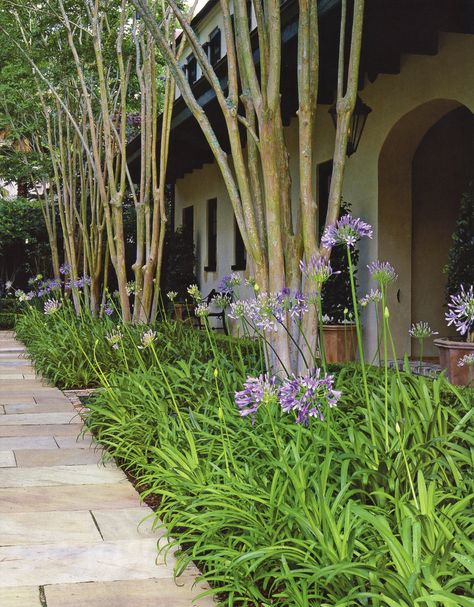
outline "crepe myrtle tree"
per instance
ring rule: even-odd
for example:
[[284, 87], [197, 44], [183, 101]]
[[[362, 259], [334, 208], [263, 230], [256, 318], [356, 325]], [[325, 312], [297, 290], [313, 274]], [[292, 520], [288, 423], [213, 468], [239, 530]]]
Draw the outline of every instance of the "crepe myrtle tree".
[[[17, 51], [32, 72], [32, 88], [45, 125], [38, 149], [50, 157], [51, 170], [48, 179], [48, 190], [57, 202], [64, 240], [66, 262], [70, 269], [72, 283], [77, 276], [79, 262], [90, 279], [90, 304], [92, 312], [99, 312], [101, 280], [103, 305], [110, 258], [116, 276], [123, 319], [140, 322], [153, 319], [157, 311], [166, 220], [165, 185], [169, 136], [175, 86], [172, 78], [165, 78], [164, 86], [159, 77], [162, 69], [152, 36], [135, 17], [134, 12], [125, 0], [49, 0], [48, 5], [46, 28], [38, 21], [33, 6], [19, 6], [7, 0], [11, 5], [8, 27], [0, 21], [0, 31], [9, 34]], [[134, 241], [137, 253], [132, 268], [134, 274], [133, 307], [130, 307], [124, 222], [125, 199], [132, 199], [136, 217]], [[133, 183], [127, 164], [127, 145], [132, 119], [137, 121], [141, 132], [141, 160], [138, 183]], [[164, 33], [178, 59], [180, 51], [171, 35], [173, 15], [165, 15]], [[157, 115], [161, 107], [164, 117], [160, 134], [157, 127]], [[51, 48], [60, 56], [60, 69], [56, 56], [53, 61], [44, 58], [51, 55]], [[161, 3], [153, 0], [153, 8], [159, 12]]]
[[[321, 246], [317, 236], [317, 205], [313, 179], [314, 137], [319, 71], [318, 1], [314, 0], [299, 0], [299, 21], [297, 61], [298, 86], [299, 174], [299, 202], [295, 219], [292, 215], [290, 188], [289, 154], [284, 136], [280, 93], [282, 57], [280, 0], [253, 0], [260, 57], [259, 66], [255, 65], [246, 0], [234, 0], [232, 17], [229, 0], [220, 0], [226, 44], [228, 84], [223, 87], [198, 37], [176, 0], [163, 0], [168, 10], [173, 13], [204, 75], [214, 92], [225, 123], [230, 145], [230, 156], [225, 152], [208, 117], [198, 101], [175, 55], [169, 45], [162, 25], [156, 18], [148, 0], [130, 0], [146, 24], [174, 78], [185, 102], [199, 125], [212, 151], [225, 183], [246, 248], [253, 263], [256, 278], [262, 291], [276, 292], [285, 287], [296, 289], [304, 288], [299, 260], [313, 256], [329, 256], [330, 251]], [[345, 65], [346, 18], [347, 14], [346, 0], [342, 0], [337, 93], [337, 123], [333, 171], [326, 224], [335, 223], [339, 212], [350, 119], [355, 105], [357, 92], [364, 9], [364, 0], [354, 0], [348, 65]], [[273, 337], [275, 349], [286, 368], [297, 369], [299, 362], [291, 343], [295, 340], [281, 328]], [[304, 331], [314, 345], [316, 338], [315, 316], [306, 315]]]

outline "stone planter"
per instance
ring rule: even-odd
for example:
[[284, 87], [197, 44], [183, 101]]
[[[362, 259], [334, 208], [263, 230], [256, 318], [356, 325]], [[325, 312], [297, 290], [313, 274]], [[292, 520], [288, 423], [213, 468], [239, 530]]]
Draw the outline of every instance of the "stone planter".
[[329, 363], [340, 363], [352, 361], [356, 360], [357, 336], [355, 324], [339, 324], [337, 325], [323, 325], [323, 336], [326, 361]]
[[458, 364], [459, 360], [464, 356], [468, 354], [474, 354], [474, 343], [454, 341], [446, 338], [434, 339], [434, 344], [438, 347], [439, 351], [440, 363], [441, 368], [447, 370], [447, 377], [452, 384], [459, 385], [467, 385], [474, 380], [474, 367], [465, 365], [461, 368]]

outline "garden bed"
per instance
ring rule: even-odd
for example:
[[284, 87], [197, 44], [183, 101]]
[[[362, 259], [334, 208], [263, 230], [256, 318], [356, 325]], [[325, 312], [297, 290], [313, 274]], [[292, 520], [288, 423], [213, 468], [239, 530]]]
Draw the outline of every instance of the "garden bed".
[[[103, 372], [102, 385], [88, 400], [87, 425], [104, 447], [136, 481], [144, 499], [152, 498], [153, 508], [179, 546], [177, 574], [192, 560], [197, 562], [223, 606], [319, 607], [323, 605], [391, 607], [472, 606], [473, 514], [472, 451], [474, 447], [472, 391], [451, 387], [442, 376], [433, 380], [408, 373], [389, 372], [389, 392], [384, 391], [381, 371], [368, 367], [368, 383], [376, 444], [375, 458], [359, 367], [352, 365], [333, 368], [335, 388], [342, 391], [338, 406], [324, 411], [324, 420], [310, 419], [308, 426], [294, 424], [294, 417], [273, 406], [261, 406], [253, 419], [242, 419], [233, 398], [249, 374], [258, 375], [260, 363], [252, 345], [229, 339], [206, 346], [204, 334], [173, 325], [154, 327], [162, 339], [156, 339], [154, 349], [139, 350], [140, 337], [147, 327], [132, 327], [124, 336], [123, 348], [113, 349], [104, 337], [114, 325], [89, 319], [89, 332], [75, 320], [65, 332], [65, 318], [33, 314], [20, 320], [19, 331], [35, 361], [60, 385], [77, 384], [85, 377], [97, 384], [97, 371]], [[79, 357], [84, 365], [74, 374]]]

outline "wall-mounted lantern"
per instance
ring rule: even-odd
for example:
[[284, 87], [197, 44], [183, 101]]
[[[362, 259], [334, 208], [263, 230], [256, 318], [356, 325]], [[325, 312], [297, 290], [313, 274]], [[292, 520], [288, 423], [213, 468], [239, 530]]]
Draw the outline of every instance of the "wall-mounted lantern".
[[[350, 156], [356, 152], [364, 129], [368, 114], [372, 111], [370, 107], [363, 103], [362, 99], [357, 95], [355, 106], [351, 119], [348, 133], [347, 150], [347, 156]], [[335, 127], [337, 127], [337, 116], [336, 103], [329, 110], [332, 119]]]

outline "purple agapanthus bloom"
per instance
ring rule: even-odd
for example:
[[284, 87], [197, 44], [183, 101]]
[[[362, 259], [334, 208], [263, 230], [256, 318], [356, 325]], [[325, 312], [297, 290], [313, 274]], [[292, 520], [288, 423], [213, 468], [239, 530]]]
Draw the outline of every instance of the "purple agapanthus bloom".
[[306, 278], [320, 287], [332, 276], [330, 275], [341, 273], [333, 271], [329, 260], [322, 256], [317, 257], [313, 254], [307, 264], [302, 260], [300, 262], [300, 268], [303, 274]]
[[269, 403], [277, 400], [278, 394], [275, 377], [263, 374], [258, 377], [248, 377], [244, 385], [244, 390], [235, 392], [235, 402], [240, 411], [241, 416], [251, 415], [254, 417], [260, 405]]
[[112, 304], [109, 302], [105, 305], [104, 310], [105, 315], [110, 316], [112, 315], [114, 311], [113, 308]]
[[44, 307], [44, 314], [49, 315], [51, 315], [55, 313], [59, 310], [61, 306], [61, 302], [57, 300], [51, 299], [49, 299], [45, 302]]
[[360, 238], [365, 237], [372, 238], [373, 234], [373, 230], [370, 225], [359, 218], [355, 218], [350, 214], [346, 214], [338, 220], [334, 224], [327, 227], [321, 239], [321, 244], [326, 248], [330, 248], [338, 244], [343, 244], [349, 247], [353, 247]]
[[276, 301], [280, 304], [282, 311], [287, 313], [292, 318], [301, 318], [302, 315], [308, 311], [308, 299], [302, 292], [298, 291], [292, 292], [289, 288], [284, 288], [282, 291], [276, 294]]
[[448, 303], [448, 311], [445, 316], [448, 326], [453, 324], [458, 332], [462, 335], [469, 334], [474, 328], [474, 288], [472, 284], [467, 291], [462, 284], [461, 289], [457, 294], [451, 295], [450, 300]]
[[324, 419], [323, 412], [324, 406], [335, 407], [342, 393], [334, 389], [334, 375], [321, 376], [321, 369], [319, 369], [308, 371], [305, 375], [299, 376], [294, 376], [285, 380], [279, 391], [279, 398], [282, 409], [285, 412], [295, 411], [296, 415], [296, 422], [308, 425], [310, 417], [316, 417], [321, 420]]
[[59, 270], [60, 274], [65, 275], [69, 275], [71, 272], [71, 268], [70, 264], [66, 263], [64, 263], [60, 266]]
[[236, 273], [232, 273], [231, 275], [227, 275], [222, 278], [218, 287], [218, 292], [225, 294], [233, 294], [234, 288], [242, 284], [242, 279], [240, 275]]
[[396, 280], [398, 276], [395, 270], [392, 265], [388, 262], [374, 261], [367, 265], [367, 267], [373, 279], [378, 282], [381, 286], [385, 286]]

